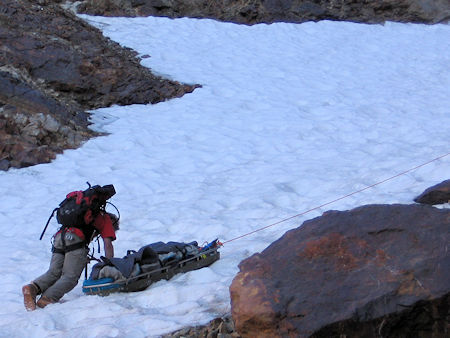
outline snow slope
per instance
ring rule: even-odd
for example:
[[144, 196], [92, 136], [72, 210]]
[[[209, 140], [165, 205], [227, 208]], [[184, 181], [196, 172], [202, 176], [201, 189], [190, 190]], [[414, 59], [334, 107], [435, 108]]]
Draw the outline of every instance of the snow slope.
[[115, 243], [116, 257], [155, 241], [208, 241], [216, 238], [225, 241], [312, 208], [448, 153], [450, 148], [450, 26], [401, 24], [367, 25], [339, 22], [245, 26], [208, 20], [152, 18], [106, 18], [82, 16], [103, 30], [104, 34], [143, 55], [150, 54], [141, 61], [156, 73], [182, 82], [203, 84], [202, 88], [181, 98], [154, 105], [138, 105], [100, 109], [93, 112], [94, 127], [111, 135], [90, 140], [79, 149], [66, 151], [51, 163], [0, 173], [1, 204], [0, 217], [1, 288], [0, 337], [154, 337], [188, 325], [203, 324], [230, 311], [229, 287], [241, 260], [263, 249], [285, 232], [329, 209], [343, 210], [370, 203], [408, 203], [426, 188], [450, 177], [450, 155], [400, 177], [289, 221], [226, 244], [221, 250], [222, 258], [210, 267], [159, 282], [143, 292], [102, 297], [82, 295], [81, 284], [63, 298], [62, 302], [27, 314], [23, 307], [20, 287], [46, 270], [51, 256], [49, 242], [58, 225], [53, 220], [42, 242], [38, 238], [48, 217], [68, 191], [84, 189], [86, 180], [93, 184], [114, 184], [118, 194], [111, 200], [121, 211], [121, 230]]

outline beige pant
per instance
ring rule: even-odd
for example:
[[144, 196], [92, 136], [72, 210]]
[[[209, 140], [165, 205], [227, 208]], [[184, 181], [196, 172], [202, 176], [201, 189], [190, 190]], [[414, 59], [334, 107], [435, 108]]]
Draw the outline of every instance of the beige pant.
[[[86, 265], [88, 250], [87, 248], [80, 248], [63, 254], [59, 253], [53, 253], [48, 271], [33, 281], [34, 283], [38, 285], [43, 295], [55, 301], [57, 301], [74, 288], [77, 284], [81, 274]], [[66, 246], [82, 242], [82, 239], [71, 233], [66, 233], [65, 238]], [[54, 246], [59, 249], [63, 247], [61, 239], [61, 234], [55, 235]]]

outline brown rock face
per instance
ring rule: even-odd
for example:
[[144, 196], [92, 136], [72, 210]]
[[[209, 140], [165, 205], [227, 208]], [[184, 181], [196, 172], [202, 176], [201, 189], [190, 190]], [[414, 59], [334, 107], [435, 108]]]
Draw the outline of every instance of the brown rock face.
[[88, 115], [83, 110], [109, 106], [113, 104], [156, 103], [193, 91], [196, 86], [182, 84], [155, 76], [146, 68], [140, 65], [135, 53], [104, 37], [101, 32], [54, 3], [58, 1], [1, 0], [0, 5], [0, 139], [2, 143], [0, 150], [0, 169], [6, 170], [10, 167], [22, 167], [38, 163], [48, 162], [64, 149], [78, 147], [81, 142], [94, 134], [88, 130]]
[[219, 20], [247, 24], [281, 22], [298, 22], [325, 20], [340, 20], [371, 23], [378, 23], [386, 21], [433, 23], [448, 21], [450, 17], [450, 4], [448, 0], [381, 0], [377, 1], [359, 0], [343, 0], [339, 1], [319, 0], [227, 0], [137, 0], [133, 1], [119, 0], [85, 0], [77, 7], [80, 12], [96, 15], [127, 16], [165, 16], [174, 18], [179, 17], [211, 18]]
[[414, 199], [415, 202], [425, 204], [433, 205], [446, 203], [450, 202], [450, 180], [447, 180], [440, 183], [425, 190], [424, 192]]
[[440, 209], [422, 205], [370, 205], [343, 212], [331, 211], [318, 218], [305, 222], [301, 227], [288, 232], [262, 252], [243, 261], [240, 265], [240, 271], [230, 287], [233, 317], [237, 332], [244, 337], [302, 337], [307, 336], [324, 337], [353, 336], [376, 337], [442, 337], [448, 334], [448, 324], [450, 281], [450, 253], [449, 248], [450, 210]]

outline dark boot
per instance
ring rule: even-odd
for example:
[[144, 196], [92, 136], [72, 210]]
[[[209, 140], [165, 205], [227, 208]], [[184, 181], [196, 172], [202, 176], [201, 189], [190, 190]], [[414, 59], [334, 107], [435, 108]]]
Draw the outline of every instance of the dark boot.
[[36, 309], [36, 297], [38, 293], [38, 289], [36, 285], [32, 284], [29, 284], [22, 287], [22, 291], [24, 298], [24, 304], [27, 311], [32, 311]]
[[38, 307], [43, 308], [50, 304], [57, 303], [50, 298], [45, 296], [43, 296], [38, 300], [37, 305]]

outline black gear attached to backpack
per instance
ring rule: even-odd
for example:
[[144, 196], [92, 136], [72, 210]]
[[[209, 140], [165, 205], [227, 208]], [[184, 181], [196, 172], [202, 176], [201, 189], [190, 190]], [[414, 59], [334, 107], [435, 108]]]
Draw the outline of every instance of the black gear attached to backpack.
[[46, 225], [40, 237], [41, 241], [50, 221], [56, 211], [56, 219], [61, 226], [60, 230], [64, 233], [67, 228], [74, 227], [82, 230], [87, 240], [89, 241], [95, 229], [92, 225], [96, 217], [101, 211], [105, 211], [107, 200], [113, 196], [116, 192], [112, 184], [103, 186], [96, 185], [92, 186], [87, 182], [89, 188], [83, 191], [76, 191], [69, 193], [66, 197], [52, 213], [48, 220]]

